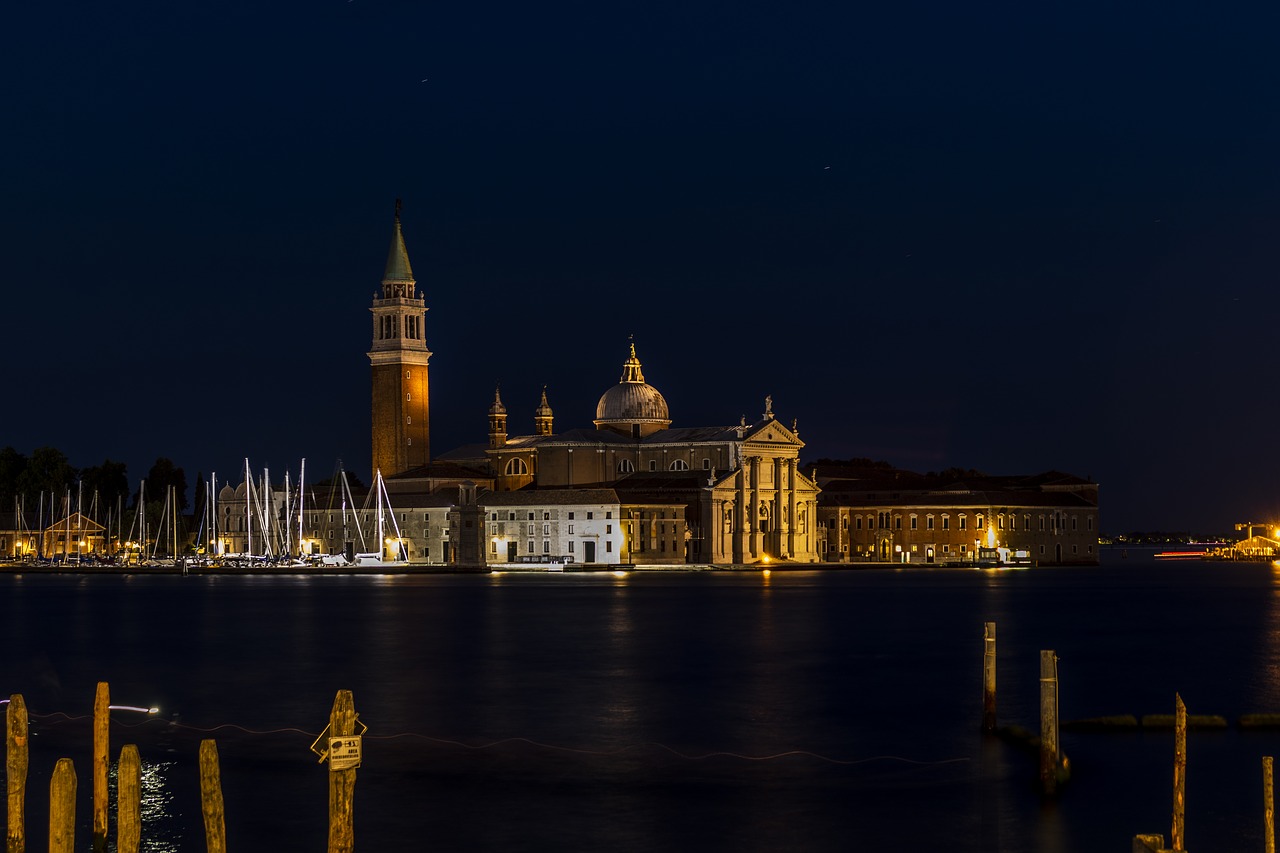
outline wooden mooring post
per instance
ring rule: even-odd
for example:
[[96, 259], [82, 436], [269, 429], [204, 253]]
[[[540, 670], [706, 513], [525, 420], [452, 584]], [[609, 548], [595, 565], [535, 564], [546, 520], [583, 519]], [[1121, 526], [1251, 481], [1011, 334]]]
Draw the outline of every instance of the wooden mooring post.
[[1172, 851], [1185, 851], [1185, 803], [1187, 714], [1185, 705], [1179, 694], [1175, 694], [1175, 751], [1172, 829], [1170, 842]]
[[[329, 822], [328, 853], [351, 853], [354, 846], [353, 817], [353, 802], [356, 771], [354, 767], [343, 769], [334, 769], [331, 745], [329, 755], [330, 766], [329, 779]], [[355, 736], [356, 720], [353, 696], [351, 690], [338, 690], [330, 715], [329, 734], [331, 738]]]
[[1275, 840], [1273, 756], [1264, 756], [1262, 759], [1263, 773], [1264, 805], [1264, 847], [1265, 853], [1276, 853]]
[[56, 763], [50, 784], [49, 853], [74, 853], [75, 820], [77, 780], [72, 760], [68, 758], [61, 758]]
[[220, 769], [216, 742], [210, 738], [201, 741], [199, 749], [199, 761], [202, 811], [206, 837], [207, 853], [226, 853], [225, 822], [224, 805], [220, 779]]
[[1042, 650], [1040, 664], [1040, 700], [1041, 722], [1040, 771], [1043, 793], [1049, 795], [1056, 794], [1060, 760], [1058, 706], [1058, 687], [1057, 656], [1053, 650]]
[[140, 850], [141, 830], [141, 765], [138, 747], [133, 744], [127, 744], [122, 747], [118, 763], [117, 778], [117, 853], [136, 853]]
[[109, 734], [110, 712], [109, 687], [107, 682], [97, 682], [95, 696], [93, 722], [93, 750], [92, 773], [93, 799], [93, 827], [92, 848], [95, 853], [106, 853], [108, 825]]
[[983, 715], [982, 730], [987, 733], [995, 733], [996, 726], [996, 622], [984, 622], [983, 705]]
[[29, 762], [28, 741], [28, 716], [23, 695], [12, 694], [7, 707], [6, 767], [7, 789], [7, 822], [6, 853], [25, 853], [25, 793]]

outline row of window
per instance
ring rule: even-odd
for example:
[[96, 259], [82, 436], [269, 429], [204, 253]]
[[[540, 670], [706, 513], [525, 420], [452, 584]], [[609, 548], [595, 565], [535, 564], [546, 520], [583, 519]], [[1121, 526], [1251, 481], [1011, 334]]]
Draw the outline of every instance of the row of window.
[[379, 324], [379, 339], [390, 339], [400, 337], [403, 329], [403, 337], [416, 340], [421, 338], [422, 318], [415, 316], [403, 316], [403, 324], [396, 322], [401, 318], [397, 315], [383, 315]]
[[[1043, 515], [1038, 516], [1038, 530], [1043, 533], [1047, 529], [1055, 532], [1063, 532], [1069, 526], [1072, 531], [1078, 530], [1078, 516], [1064, 513], [1054, 513], [1047, 516]], [[903, 529], [903, 516], [882, 511], [875, 516], [866, 515], [866, 529]], [[957, 518], [958, 530], [967, 530], [968, 520], [966, 514], [958, 514]], [[935, 518], [932, 513], [925, 516], [925, 530], [935, 530]], [[940, 516], [942, 530], [950, 530], [950, 515], [945, 513]], [[909, 530], [918, 530], [918, 516], [913, 514], [908, 517]], [[855, 530], [863, 530], [863, 517], [856, 514], [853, 518]], [[1008, 529], [1015, 530], [1017, 525], [1017, 515], [1009, 514], [1008, 519]], [[1032, 516], [1027, 514], [1023, 516], [1023, 531], [1030, 531]], [[985, 519], [984, 514], [976, 514], [976, 526], [978, 530], [984, 529]], [[1000, 531], [1006, 529], [1006, 517], [1002, 514], [997, 517]], [[1087, 530], [1093, 531], [1093, 515], [1085, 516]], [[842, 529], [849, 530], [849, 517], [844, 517], [841, 522]]]
[[[507, 521], [515, 521], [517, 514], [515, 511], [507, 511]], [[552, 513], [549, 511], [542, 511], [542, 518], [547, 521], [552, 520]], [[527, 521], [535, 521], [535, 512], [531, 511], [527, 513]], [[496, 511], [491, 513], [491, 521], [498, 521], [500, 513]], [[586, 520], [593, 520], [594, 511], [585, 511]], [[568, 511], [567, 516], [568, 520], [575, 520], [575, 511]], [[605, 519], [612, 519], [612, 511], [605, 511]]]

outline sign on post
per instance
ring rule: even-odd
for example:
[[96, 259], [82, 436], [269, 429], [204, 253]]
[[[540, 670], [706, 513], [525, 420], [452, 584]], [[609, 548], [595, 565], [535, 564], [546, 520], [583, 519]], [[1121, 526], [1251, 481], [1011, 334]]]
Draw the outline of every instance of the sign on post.
[[358, 735], [348, 735], [350, 736], [330, 737], [328, 751], [330, 772], [359, 768], [361, 764], [362, 752], [362, 737]]

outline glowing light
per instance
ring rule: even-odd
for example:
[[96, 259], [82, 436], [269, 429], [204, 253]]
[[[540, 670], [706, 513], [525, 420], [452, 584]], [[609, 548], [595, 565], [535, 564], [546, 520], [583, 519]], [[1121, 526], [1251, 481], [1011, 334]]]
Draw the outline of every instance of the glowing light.
[[150, 714], [159, 714], [159, 707], [154, 707], [146, 708], [142, 707], [118, 705], [108, 705], [109, 710], [124, 710]]
[[762, 560], [761, 561], [766, 564], [768, 564], [771, 560], [770, 556], [766, 554], [762, 556]]

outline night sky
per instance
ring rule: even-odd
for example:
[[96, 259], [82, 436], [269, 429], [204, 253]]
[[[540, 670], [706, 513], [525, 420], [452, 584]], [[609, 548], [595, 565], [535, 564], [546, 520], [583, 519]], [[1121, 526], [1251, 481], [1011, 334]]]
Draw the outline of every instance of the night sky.
[[1003, 475], [1062, 469], [1100, 482], [1103, 530], [1229, 530], [1232, 522], [1280, 517], [1275, 337], [1280, 130], [1277, 4], [647, 2], [455, 3], [314, 0], [306, 3], [26, 3], [3, 12], [0, 237], [5, 298], [3, 447], [60, 447], [77, 467], [124, 460], [135, 483], [161, 455], [195, 474], [237, 480], [244, 464], [325, 478], [337, 462], [368, 480], [370, 301], [380, 282], [398, 196], [413, 269], [430, 311], [433, 454], [485, 438], [487, 408], [499, 381], [513, 434], [527, 433], [544, 384], [560, 430], [590, 425], [597, 397], [618, 380], [630, 337], [678, 427], [757, 420], [770, 393], [780, 420], [797, 419], [807, 458], [866, 456], [922, 472], [957, 466]]

